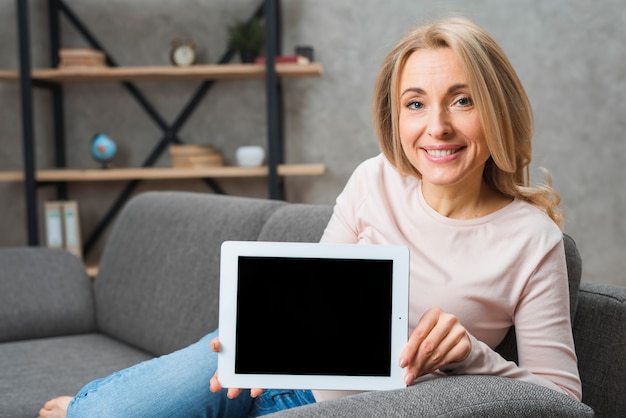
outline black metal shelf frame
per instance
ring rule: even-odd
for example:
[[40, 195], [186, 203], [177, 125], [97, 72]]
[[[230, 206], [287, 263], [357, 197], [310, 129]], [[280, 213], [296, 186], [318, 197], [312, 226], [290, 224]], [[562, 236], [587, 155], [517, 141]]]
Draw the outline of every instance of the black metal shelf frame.
[[[54, 129], [53, 136], [55, 147], [55, 167], [66, 167], [65, 134], [63, 100], [63, 89], [61, 83], [35, 82], [31, 76], [30, 43], [28, 0], [17, 0], [20, 88], [22, 113], [24, 180], [28, 245], [34, 246], [38, 245], [37, 191], [34, 130], [33, 125], [33, 106], [32, 87], [41, 87], [51, 91]], [[251, 18], [263, 18], [265, 22], [265, 44], [266, 68], [265, 72], [268, 163], [268, 194], [270, 199], [284, 199], [284, 184], [276, 169], [283, 161], [283, 142], [284, 133], [282, 84], [275, 71], [274, 57], [281, 54], [281, 21], [280, 0], [263, 0]], [[142, 167], [152, 167], [171, 143], [184, 143], [178, 136], [179, 131], [214, 84], [216, 80], [204, 80], [171, 125], [166, 121], [132, 82], [121, 83], [155, 124], [161, 129], [163, 135], [143, 162]], [[60, 19], [62, 14], [91, 46], [105, 53], [107, 64], [116, 68], [117, 63], [98, 40], [63, 0], [48, 0], [48, 6], [51, 68], [56, 68], [59, 62], [60, 36]], [[83, 245], [83, 254], [87, 254], [97, 241], [139, 184], [141, 180], [133, 180], [128, 182]], [[63, 181], [56, 184], [58, 200], [68, 199], [67, 187]], [[224, 64], [230, 62], [235, 52], [227, 48], [217, 63]], [[213, 179], [207, 178], [206, 183], [216, 193], [225, 193]]]

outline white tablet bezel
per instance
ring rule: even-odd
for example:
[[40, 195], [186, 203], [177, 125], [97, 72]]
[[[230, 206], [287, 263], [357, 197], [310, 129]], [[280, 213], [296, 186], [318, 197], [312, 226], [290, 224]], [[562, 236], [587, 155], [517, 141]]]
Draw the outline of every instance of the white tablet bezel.
[[[219, 380], [222, 387], [243, 388], [340, 390], [389, 390], [407, 387], [404, 381], [404, 370], [399, 367], [399, 357], [408, 339], [409, 250], [405, 246], [350, 244], [297, 243], [249, 241], [225, 241], [221, 248], [219, 323], [219, 334], [221, 351], [218, 355]], [[391, 372], [389, 376], [288, 375], [284, 374], [235, 374], [235, 357], [237, 305], [238, 256], [356, 259], [393, 260], [391, 331], [391, 355], [389, 360]], [[332, 351], [325, 354], [332, 357]]]

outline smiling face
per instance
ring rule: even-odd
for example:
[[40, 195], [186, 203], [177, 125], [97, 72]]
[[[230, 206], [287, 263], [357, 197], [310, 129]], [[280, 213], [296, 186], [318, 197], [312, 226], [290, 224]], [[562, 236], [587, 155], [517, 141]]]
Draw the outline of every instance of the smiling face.
[[481, 183], [484, 166], [490, 155], [484, 134], [478, 111], [474, 104], [467, 81], [458, 59], [450, 48], [443, 47], [435, 49], [423, 49], [413, 52], [407, 60], [400, 74], [399, 87], [399, 131], [402, 149], [410, 162], [421, 174], [424, 186], [455, 187], [477, 186]]

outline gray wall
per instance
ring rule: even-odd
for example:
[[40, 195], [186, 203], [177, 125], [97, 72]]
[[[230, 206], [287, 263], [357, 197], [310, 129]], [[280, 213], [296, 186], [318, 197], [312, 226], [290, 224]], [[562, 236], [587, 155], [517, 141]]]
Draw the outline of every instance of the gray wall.
[[[561, 194], [568, 217], [566, 232], [576, 238], [584, 259], [584, 279], [626, 285], [626, 189], [626, 144], [623, 139], [626, 120], [622, 100], [626, 91], [626, 8], [621, 0], [481, 1], [337, 0], [283, 0], [284, 53], [290, 53], [295, 45], [311, 44], [325, 71], [323, 78], [286, 80], [286, 159], [291, 163], [323, 162], [328, 172], [320, 177], [287, 179], [287, 200], [331, 204], [357, 163], [379, 152], [370, 123], [370, 102], [373, 83], [383, 56], [405, 30], [416, 23], [451, 13], [463, 13], [488, 29], [506, 50], [526, 87], [535, 109], [536, 123], [534, 169], [548, 167]], [[224, 49], [226, 27], [236, 19], [248, 16], [259, 2], [251, 0], [187, 0], [176, 2], [161, 0], [67, 0], [121, 65], [168, 65], [169, 42], [178, 35], [190, 35], [200, 47], [202, 62], [214, 62]], [[65, 85], [65, 97], [69, 166], [88, 168], [96, 167], [86, 149], [93, 132], [104, 131], [117, 140], [121, 147], [116, 166], [139, 166], [161, 133], [119, 84]], [[265, 144], [265, 97], [261, 81], [225, 81], [218, 83], [179, 134], [188, 143], [213, 143], [230, 163], [239, 144]], [[21, 168], [19, 91], [17, 84], [0, 83], [0, 170]], [[21, 245], [26, 242], [23, 195], [20, 183], [0, 183], [0, 246]], [[80, 201], [82, 231], [88, 233], [123, 186], [122, 182], [70, 184], [70, 196]], [[172, 121], [199, 83], [195, 82], [137, 83], [167, 121]], [[0, 1], [0, 69], [17, 69], [15, 1]], [[35, 92], [37, 167], [46, 168], [52, 166], [49, 97], [45, 91]], [[48, 66], [46, 2], [30, 0], [33, 66]], [[229, 193], [265, 197], [267, 192], [264, 180], [220, 180]], [[154, 189], [208, 190], [202, 181], [193, 181], [143, 182], [138, 191]], [[63, 45], [69, 47], [87, 46], [78, 35], [63, 21]], [[40, 201], [55, 197], [50, 187], [39, 191]], [[166, 154], [158, 165], [170, 165]], [[90, 257], [96, 258], [102, 243]]]

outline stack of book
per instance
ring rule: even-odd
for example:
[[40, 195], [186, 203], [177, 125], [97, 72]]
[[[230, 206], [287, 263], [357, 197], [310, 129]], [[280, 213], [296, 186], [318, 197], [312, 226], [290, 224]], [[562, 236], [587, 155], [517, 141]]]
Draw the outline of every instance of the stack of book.
[[66, 49], [59, 49], [59, 68], [78, 67], [101, 67], [106, 66], [106, 61], [105, 54], [101, 51], [93, 49], [81, 48]]
[[177, 168], [194, 168], [217, 167], [223, 166], [223, 159], [221, 153], [217, 152], [212, 145], [170, 145], [169, 151], [172, 167]]
[[[302, 65], [306, 64], [310, 64], [310, 59], [304, 56], [298, 55], [283, 55], [274, 57], [275, 64], [298, 64]], [[259, 56], [255, 58], [255, 64], [265, 64], [265, 56]]]

